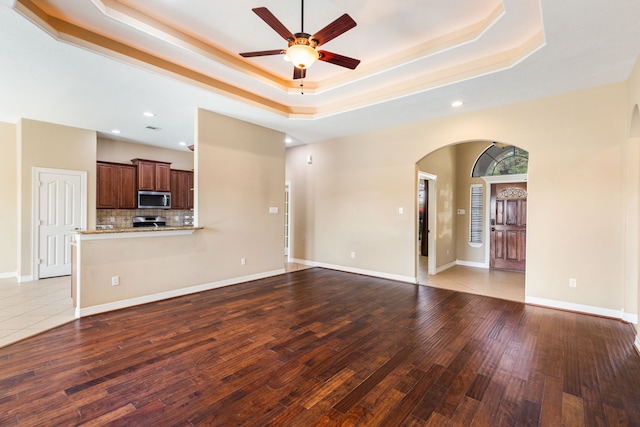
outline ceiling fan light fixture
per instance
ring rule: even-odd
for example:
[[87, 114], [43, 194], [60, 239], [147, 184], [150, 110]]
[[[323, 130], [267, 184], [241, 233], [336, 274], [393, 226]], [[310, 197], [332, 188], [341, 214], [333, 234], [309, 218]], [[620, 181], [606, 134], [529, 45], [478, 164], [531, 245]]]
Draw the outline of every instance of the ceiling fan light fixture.
[[308, 45], [302, 44], [293, 44], [288, 48], [286, 52], [286, 56], [292, 63], [296, 67], [300, 69], [306, 69], [310, 67], [319, 57], [319, 53], [315, 49]]

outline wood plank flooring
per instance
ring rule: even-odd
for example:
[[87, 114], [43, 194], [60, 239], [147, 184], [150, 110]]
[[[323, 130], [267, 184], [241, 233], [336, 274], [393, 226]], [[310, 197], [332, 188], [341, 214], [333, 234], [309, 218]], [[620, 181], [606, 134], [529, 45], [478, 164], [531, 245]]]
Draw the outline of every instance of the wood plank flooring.
[[388, 426], [561, 426], [640, 426], [640, 358], [633, 348], [634, 334], [630, 325], [614, 320], [547, 309], [509, 301], [316, 268], [86, 318], [0, 349], [0, 426], [53, 426], [96, 425], [133, 426], [245, 425], [250, 426], [335, 426], [339, 425]]

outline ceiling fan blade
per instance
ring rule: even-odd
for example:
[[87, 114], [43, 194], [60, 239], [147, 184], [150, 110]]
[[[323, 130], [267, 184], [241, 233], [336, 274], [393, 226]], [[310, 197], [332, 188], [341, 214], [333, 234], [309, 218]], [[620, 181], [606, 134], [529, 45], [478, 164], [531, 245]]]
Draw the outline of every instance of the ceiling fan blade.
[[302, 79], [306, 77], [306, 69], [302, 69], [295, 67], [294, 66], [293, 79]]
[[281, 49], [276, 49], [278, 50], [273, 50], [259, 51], [240, 53], [241, 56], [246, 58], [251, 57], [265, 56], [283, 54], [285, 53], [285, 51]]
[[360, 60], [348, 57], [330, 52], [324, 51], [318, 51], [319, 55], [319, 60], [330, 63], [336, 65], [351, 69], [355, 69], [359, 64]]
[[353, 28], [357, 25], [355, 21], [347, 14], [345, 14], [340, 17], [325, 27], [314, 34], [311, 38], [317, 41], [317, 46], [324, 44], [338, 36]]
[[261, 7], [252, 9], [254, 13], [255, 13], [282, 37], [287, 41], [291, 41], [295, 40], [295, 36], [269, 11], [266, 7]]

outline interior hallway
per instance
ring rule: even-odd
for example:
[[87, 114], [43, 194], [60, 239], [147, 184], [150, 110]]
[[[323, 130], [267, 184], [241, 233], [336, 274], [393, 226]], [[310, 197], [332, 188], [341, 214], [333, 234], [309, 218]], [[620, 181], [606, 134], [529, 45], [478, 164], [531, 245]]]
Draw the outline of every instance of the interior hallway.
[[[29, 282], [18, 283], [16, 279], [0, 279], [0, 347], [4, 346], [66, 323], [75, 320], [74, 311], [70, 294], [70, 277], [66, 276]], [[422, 285], [524, 302], [524, 274], [520, 273], [459, 266], [454, 267], [434, 276], [427, 276], [427, 257], [420, 257], [419, 280]], [[310, 268], [305, 265], [294, 263], [285, 263], [286, 272]]]

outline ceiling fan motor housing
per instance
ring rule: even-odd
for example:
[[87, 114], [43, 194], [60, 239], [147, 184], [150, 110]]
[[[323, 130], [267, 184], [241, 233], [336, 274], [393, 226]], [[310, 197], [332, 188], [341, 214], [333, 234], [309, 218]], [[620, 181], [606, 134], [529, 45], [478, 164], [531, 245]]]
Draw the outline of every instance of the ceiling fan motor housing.
[[295, 39], [293, 40], [289, 40], [288, 46], [290, 47], [293, 45], [305, 45], [309, 46], [313, 48], [316, 48], [318, 44], [318, 40], [312, 39], [310, 34], [306, 33], [295, 33]]

